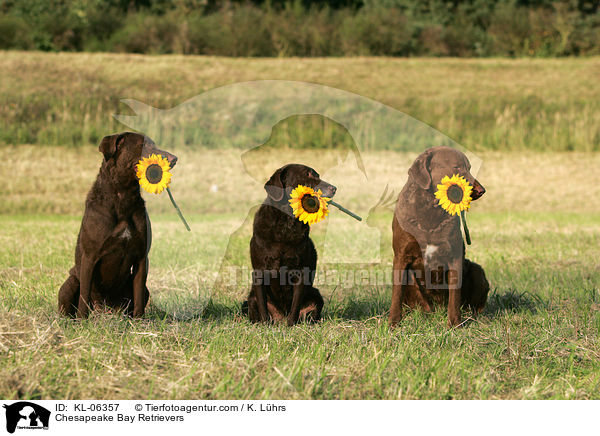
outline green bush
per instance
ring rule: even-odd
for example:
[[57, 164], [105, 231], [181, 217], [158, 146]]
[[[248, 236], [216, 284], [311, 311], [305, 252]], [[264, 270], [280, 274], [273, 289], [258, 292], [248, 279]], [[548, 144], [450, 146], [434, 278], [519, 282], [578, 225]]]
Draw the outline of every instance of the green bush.
[[430, 0], [425, 2], [415, 0], [133, 0], [0, 0], [0, 48], [51, 50], [58, 51], [109, 51], [143, 53], [172, 53], [235, 56], [338, 56], [361, 55], [402, 56], [532, 56], [541, 57], [600, 54], [600, 6], [599, 2], [535, 0]]
[[576, 55], [596, 55], [600, 54], [600, 14], [596, 14], [596, 15], [585, 17], [583, 21], [583, 25], [578, 27], [574, 30], [572, 35], [565, 50], [565, 53]]
[[216, 55], [239, 56], [271, 56], [275, 54], [272, 43], [270, 39], [263, 10], [254, 7], [244, 5], [227, 7], [214, 14], [204, 15], [196, 14], [187, 20], [188, 34], [188, 39], [192, 53]]
[[413, 39], [414, 29], [408, 18], [397, 8], [385, 8], [380, 7], [360, 10], [354, 17], [348, 17], [341, 30], [344, 50], [345, 55], [380, 55], [407, 56], [413, 54]]
[[31, 49], [33, 46], [33, 42], [30, 37], [28, 27], [24, 20], [14, 16], [0, 15], [0, 49]]
[[[87, 34], [85, 27], [85, 12], [82, 8], [79, 1], [73, 0], [20, 0], [13, 3], [5, 2], [4, 12], [8, 15], [22, 20], [27, 24], [29, 36], [33, 43], [31, 47], [40, 50], [60, 50], [77, 51], [83, 49], [83, 40]], [[6, 3], [13, 4], [10, 8], [6, 7]]]
[[338, 56], [344, 54], [340, 46], [339, 26], [348, 14], [346, 10], [336, 11], [326, 8], [312, 8], [306, 9], [298, 2], [287, 4], [283, 10], [279, 11], [269, 9], [266, 16], [270, 38], [277, 56]]
[[108, 47], [112, 50], [120, 52], [143, 53], [172, 53], [178, 42], [178, 36], [180, 28], [177, 18], [172, 14], [161, 16], [139, 13], [128, 16], [123, 27], [114, 33], [108, 41]]

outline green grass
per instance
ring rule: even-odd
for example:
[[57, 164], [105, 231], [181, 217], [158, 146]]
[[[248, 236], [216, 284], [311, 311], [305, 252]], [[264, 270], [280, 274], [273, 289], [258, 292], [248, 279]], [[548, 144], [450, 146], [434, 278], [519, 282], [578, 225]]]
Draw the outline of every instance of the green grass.
[[[432, 126], [471, 150], [515, 150], [588, 151], [600, 149], [600, 86], [597, 77], [600, 58], [571, 59], [404, 59], [384, 58], [238, 59], [192, 56], [152, 56], [105, 54], [43, 53], [10, 51], [1, 53], [0, 72], [0, 144], [23, 144], [70, 145], [97, 144], [106, 133], [124, 129], [123, 125], [112, 119], [112, 114], [131, 114], [131, 109], [120, 103], [120, 99], [135, 99], [154, 107], [167, 109], [214, 88], [239, 82], [268, 79], [292, 80], [327, 85], [380, 101]], [[185, 130], [183, 142], [193, 145], [202, 140], [203, 130], [192, 122]], [[290, 130], [309, 135], [320, 127], [301, 121], [291, 125]], [[234, 138], [224, 135], [215, 147], [233, 143], [239, 147], [251, 146], [247, 142], [236, 143]], [[390, 148], [381, 142], [375, 142], [370, 148]], [[312, 146], [323, 147], [318, 141]]]
[[[146, 318], [136, 321], [101, 312], [80, 323], [56, 316], [56, 292], [71, 265], [72, 248], [79, 218], [40, 216], [25, 220], [19, 217], [3, 217], [0, 221], [2, 243], [12, 255], [5, 252], [0, 260], [0, 285], [4, 294], [0, 306], [0, 396], [7, 398], [307, 398], [534, 399], [563, 398], [599, 398], [600, 276], [597, 266], [600, 216], [579, 216], [575, 221], [589, 231], [561, 233], [558, 229], [571, 220], [569, 215], [545, 214], [536, 218], [540, 230], [532, 235], [528, 228], [531, 218], [525, 214], [481, 214], [471, 221], [473, 229], [497, 225], [498, 232], [480, 232], [469, 254], [484, 265], [493, 289], [484, 315], [464, 328], [447, 330], [444, 310], [427, 316], [417, 311], [408, 314], [399, 328], [390, 332], [385, 315], [390, 303], [390, 287], [321, 288], [326, 300], [324, 321], [317, 325], [300, 325], [296, 327], [253, 325], [241, 316], [239, 306], [244, 294], [224, 295], [213, 288], [208, 304], [186, 319], [177, 319], [164, 302], [154, 297], [162, 278], [173, 273], [189, 274], [190, 266], [169, 255], [170, 247], [188, 239], [181, 230], [171, 242], [158, 238], [153, 249], [150, 286], [153, 295]], [[159, 234], [167, 227], [181, 227], [175, 220], [158, 217], [152, 221]], [[200, 267], [207, 258], [201, 254], [193, 260]], [[198, 298], [177, 303], [193, 307]], [[22, 246], [17, 256], [12, 244]]]
[[[3, 52], [0, 67], [0, 141], [6, 164], [0, 167], [3, 188], [0, 214], [0, 398], [354, 398], [485, 399], [600, 398], [600, 269], [600, 214], [598, 174], [600, 155], [598, 59], [509, 60], [405, 59], [364, 58], [344, 59], [232, 59], [201, 57]], [[380, 150], [377, 143], [361, 152], [369, 179], [357, 170], [351, 156], [341, 164], [339, 151], [313, 151], [331, 143], [349, 145], [345, 129], [317, 116], [298, 116], [277, 125], [264, 151], [245, 153], [228, 145], [210, 151], [177, 143], [160, 144], [180, 156], [171, 187], [193, 231], [187, 234], [164, 196], [146, 197], [154, 233], [149, 281], [151, 299], [145, 319], [131, 320], [117, 314], [97, 313], [80, 323], [56, 316], [57, 292], [71, 266], [85, 196], [101, 163], [96, 144], [102, 136], [124, 128], [109, 115], [129, 112], [118, 100], [130, 97], [165, 109], [217, 86], [257, 79], [287, 79], [321, 83], [379, 100], [438, 128], [469, 149], [478, 151], [483, 163], [477, 177], [488, 191], [468, 215], [473, 242], [466, 254], [484, 267], [492, 288], [484, 314], [461, 329], [447, 329], [444, 309], [429, 315], [410, 311], [397, 329], [391, 331], [386, 320], [392, 291], [385, 282], [343, 285], [356, 268], [385, 277], [391, 269], [390, 210], [376, 205], [386, 187], [398, 194], [415, 153]], [[264, 198], [263, 183], [275, 168], [292, 161], [307, 163], [338, 187], [337, 201], [366, 218], [361, 225], [335, 211], [311, 231], [319, 252], [318, 282], [326, 301], [323, 323], [293, 327], [252, 325], [239, 312], [248, 288], [248, 242], [251, 230], [250, 210]], [[223, 273], [235, 267], [242, 277], [230, 286], [214, 280], [218, 271]], [[345, 259], [358, 253], [359, 263]]]
[[[56, 315], [57, 293], [71, 266], [84, 194], [95, 175], [99, 156], [95, 150], [63, 151], [60, 167], [49, 172], [46, 195], [48, 204], [67, 205], [64, 209], [26, 206], [41, 185], [31, 175], [38, 168], [51, 167], [54, 148], [43, 149], [36, 159], [27, 158], [33, 147], [12, 148], [15, 164], [29, 166], [13, 174], [2, 202], [21, 206], [0, 216], [0, 398], [186, 398], [387, 399], [598, 399], [600, 390], [600, 269], [600, 206], [589, 201], [598, 196], [593, 183], [598, 155], [518, 154], [486, 154], [479, 178], [489, 190], [468, 215], [473, 241], [466, 254], [484, 266], [492, 288], [483, 316], [460, 329], [447, 329], [444, 309], [427, 316], [419, 311], [409, 312], [398, 328], [390, 331], [387, 320], [392, 288], [384, 283], [345, 285], [343, 279], [358, 267], [370, 273], [389, 274], [391, 266], [390, 210], [368, 213], [381, 191], [370, 192], [349, 174], [332, 174], [345, 205], [369, 218], [363, 225], [380, 234], [382, 250], [379, 264], [336, 264], [339, 253], [366, 253], [369, 240], [347, 236], [359, 224], [336, 212], [312, 230], [320, 255], [317, 282], [328, 274], [338, 281], [319, 284], [326, 301], [323, 323], [293, 327], [253, 325], [241, 315], [240, 304], [247, 293], [249, 280], [242, 279], [233, 286], [215, 283], [213, 273], [225, 267], [248, 267], [249, 224], [242, 225], [250, 206], [263, 197], [261, 184], [246, 186], [240, 173], [231, 182], [241, 190], [227, 206], [206, 196], [209, 187], [199, 184], [192, 171], [199, 164], [192, 155], [181, 159], [173, 183], [193, 232], [187, 233], [163, 198], [147, 198], [154, 232], [149, 281], [151, 299], [145, 319], [131, 320], [116, 314], [98, 313], [79, 323]], [[372, 183], [381, 187], [395, 172], [387, 169], [391, 156], [403, 162], [408, 157], [383, 151], [364, 154], [368, 168], [376, 169]], [[232, 163], [235, 151], [204, 151], [201, 158], [209, 165], [227, 155]], [[549, 174], [527, 173], [533, 162]], [[60, 172], [74, 165], [83, 171]], [[358, 194], [346, 195], [352, 186]], [[76, 186], [73, 192], [60, 186]]]

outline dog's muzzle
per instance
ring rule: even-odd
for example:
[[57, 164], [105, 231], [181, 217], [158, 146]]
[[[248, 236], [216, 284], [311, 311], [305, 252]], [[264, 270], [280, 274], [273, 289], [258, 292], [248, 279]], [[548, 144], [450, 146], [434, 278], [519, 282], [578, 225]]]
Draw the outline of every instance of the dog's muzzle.
[[328, 184], [323, 184], [323, 183], [318, 185], [315, 189], [318, 190], [320, 189], [324, 197], [331, 198], [336, 194], [337, 189], [335, 186]]
[[473, 183], [473, 188], [471, 194], [471, 200], [474, 200], [473, 201], [478, 199], [485, 194], [486, 190], [485, 189], [479, 182], [475, 180]]
[[157, 154], [164, 158], [168, 161], [171, 170], [175, 166], [178, 160], [177, 156], [165, 151], [158, 149], [154, 147], [148, 147], [144, 146], [142, 153], [142, 158], [148, 158], [153, 154]]

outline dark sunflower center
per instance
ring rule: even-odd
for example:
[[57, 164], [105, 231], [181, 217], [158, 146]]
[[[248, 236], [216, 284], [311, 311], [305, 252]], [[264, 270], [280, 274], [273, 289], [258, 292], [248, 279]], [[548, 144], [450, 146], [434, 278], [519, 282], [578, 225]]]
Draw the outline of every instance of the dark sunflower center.
[[315, 213], [319, 211], [320, 205], [319, 199], [317, 197], [310, 195], [306, 195], [301, 199], [302, 206], [305, 211], [309, 213]]
[[146, 172], [146, 177], [148, 181], [152, 184], [156, 184], [160, 182], [162, 179], [163, 175], [163, 171], [160, 165], [156, 164], [152, 164], [147, 167]]
[[462, 189], [457, 185], [453, 185], [449, 187], [447, 192], [448, 198], [451, 202], [457, 204], [461, 202], [464, 194]]

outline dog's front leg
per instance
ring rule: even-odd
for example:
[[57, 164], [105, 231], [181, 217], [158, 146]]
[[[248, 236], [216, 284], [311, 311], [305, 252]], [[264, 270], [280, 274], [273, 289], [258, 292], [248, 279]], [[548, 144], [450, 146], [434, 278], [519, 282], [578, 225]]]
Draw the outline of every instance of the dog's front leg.
[[402, 320], [402, 306], [404, 301], [405, 289], [408, 284], [409, 276], [409, 269], [410, 265], [406, 262], [401, 260], [399, 257], [395, 257], [393, 264], [393, 280], [392, 301], [390, 310], [389, 321], [391, 327], [395, 326]]
[[267, 297], [266, 299], [268, 283], [269, 283], [271, 279], [270, 271], [266, 270], [261, 271], [253, 271], [253, 286], [256, 298], [256, 303], [258, 307], [259, 316], [261, 322], [269, 322], [269, 316], [267, 306]]
[[148, 271], [148, 259], [145, 255], [138, 263], [135, 269], [135, 274], [133, 280], [133, 317], [142, 317], [145, 311], [146, 299], [145, 290]]
[[263, 284], [258, 286], [256, 293], [257, 301], [259, 312], [261, 322], [269, 322], [270, 319], [267, 307], [267, 300], [266, 296], [267, 292], [267, 286]]
[[307, 278], [302, 271], [297, 278], [297, 282], [293, 284], [293, 294], [291, 308], [287, 318], [287, 322], [288, 326], [293, 326], [298, 322], [300, 313], [301, 305], [304, 299], [305, 283]]
[[91, 257], [83, 253], [81, 258], [80, 269], [80, 293], [77, 313], [77, 317], [82, 319], [87, 317], [89, 312], [90, 306], [91, 285], [93, 272], [93, 269], [95, 265]]
[[459, 257], [450, 262], [447, 274], [447, 279], [449, 292], [448, 311], [448, 324], [450, 327], [454, 326], [454, 327], [458, 326], [462, 323], [461, 318], [461, 307], [462, 267], [463, 259]]

